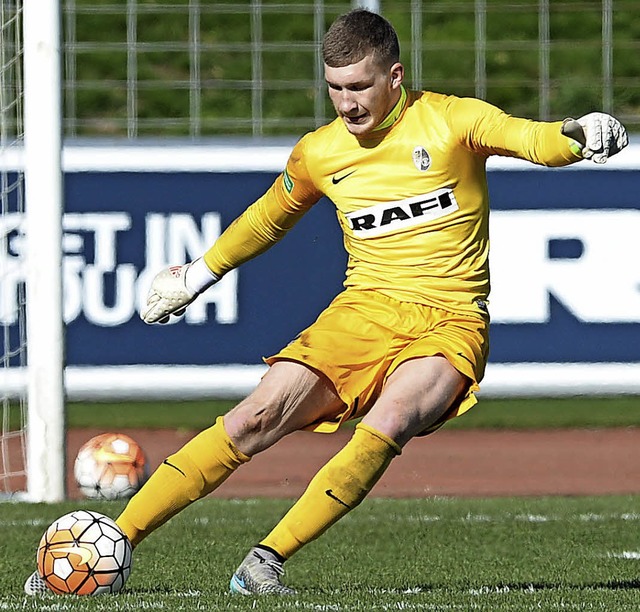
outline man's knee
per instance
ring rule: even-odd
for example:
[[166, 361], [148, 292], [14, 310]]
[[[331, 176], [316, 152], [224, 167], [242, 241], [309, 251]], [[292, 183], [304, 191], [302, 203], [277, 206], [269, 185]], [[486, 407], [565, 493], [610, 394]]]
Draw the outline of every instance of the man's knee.
[[243, 441], [261, 436], [276, 429], [281, 423], [281, 417], [282, 411], [279, 402], [263, 398], [254, 400], [250, 395], [225, 415], [224, 420], [225, 429], [232, 440], [241, 446]]
[[363, 422], [384, 433], [403, 447], [412, 438], [439, 422], [457, 403], [469, 384], [468, 379], [454, 368], [444, 357], [436, 356], [411, 360], [402, 364], [389, 378], [380, 396], [369, 413], [364, 417]]

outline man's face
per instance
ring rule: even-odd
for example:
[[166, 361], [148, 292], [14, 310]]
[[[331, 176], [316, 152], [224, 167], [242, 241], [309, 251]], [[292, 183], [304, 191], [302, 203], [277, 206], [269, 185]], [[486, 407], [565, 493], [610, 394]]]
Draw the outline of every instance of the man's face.
[[381, 67], [370, 55], [358, 62], [342, 67], [331, 67], [325, 64], [325, 77], [330, 97], [338, 115], [343, 121], [349, 132], [357, 136], [366, 135], [382, 122], [400, 98], [400, 86], [403, 75], [403, 67], [398, 62], [388, 69]]

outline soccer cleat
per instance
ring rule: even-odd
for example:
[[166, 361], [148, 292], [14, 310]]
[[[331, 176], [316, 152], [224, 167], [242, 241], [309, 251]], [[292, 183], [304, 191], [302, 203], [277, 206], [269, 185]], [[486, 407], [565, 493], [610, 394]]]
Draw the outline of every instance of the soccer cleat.
[[37, 571], [34, 571], [27, 579], [24, 585], [24, 592], [28, 595], [33, 596], [51, 592], [44, 581], [40, 576]]
[[283, 563], [272, 553], [262, 548], [253, 547], [231, 578], [230, 589], [232, 593], [244, 595], [267, 595], [271, 594], [284, 595], [294, 595], [296, 591], [282, 584], [279, 578], [284, 574]]

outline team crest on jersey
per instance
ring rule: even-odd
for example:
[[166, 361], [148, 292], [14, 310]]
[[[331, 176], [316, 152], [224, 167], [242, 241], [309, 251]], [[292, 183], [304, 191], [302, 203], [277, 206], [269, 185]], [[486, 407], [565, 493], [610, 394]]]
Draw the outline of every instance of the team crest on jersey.
[[424, 171], [428, 170], [431, 164], [431, 158], [429, 154], [425, 148], [421, 146], [416, 146], [413, 151], [412, 157], [414, 164], [419, 171]]
[[386, 202], [352, 212], [345, 215], [349, 226], [355, 236], [366, 239], [404, 231], [415, 226], [423, 225], [459, 210], [455, 196], [452, 190], [448, 188], [442, 188], [432, 192], [393, 202]]

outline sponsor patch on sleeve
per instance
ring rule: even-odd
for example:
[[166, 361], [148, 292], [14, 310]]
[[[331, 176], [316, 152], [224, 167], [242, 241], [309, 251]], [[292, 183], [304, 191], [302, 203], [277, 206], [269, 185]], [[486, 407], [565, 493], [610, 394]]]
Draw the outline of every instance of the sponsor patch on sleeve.
[[291, 193], [294, 187], [294, 183], [292, 179], [290, 177], [286, 169], [285, 169], [283, 173], [283, 180], [285, 188], [289, 194], [290, 193]]

